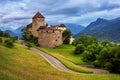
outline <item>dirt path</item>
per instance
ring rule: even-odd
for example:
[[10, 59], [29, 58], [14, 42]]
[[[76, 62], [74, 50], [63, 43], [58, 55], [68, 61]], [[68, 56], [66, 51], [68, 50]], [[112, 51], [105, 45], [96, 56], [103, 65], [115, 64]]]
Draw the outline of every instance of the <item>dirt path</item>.
[[[59, 70], [70, 72], [75, 72], [67, 68], [58, 60], [52, 56], [45, 53], [35, 48], [32, 48], [30, 49], [34, 51], [43, 57], [43, 59], [44, 57], [46, 61], [47, 59], [47, 62], [53, 66], [55, 68]], [[77, 72], [76, 71], [76, 73], [77, 73]]]
[[94, 74], [109, 74], [109, 71], [101, 69], [96, 69], [94, 68], [92, 69]]
[[[46, 53], [35, 48], [30, 48], [31, 50], [37, 53], [42, 56], [45, 60], [55, 68], [59, 70], [70, 72], [73, 72], [78, 73], [67, 68], [58, 60], [52, 56]], [[23, 40], [19, 40], [19, 41], [21, 44], [26, 45], [25, 41]]]
[[80, 66], [92, 69], [94, 75], [95, 74], [109, 74], [109, 71], [102, 69], [94, 68], [94, 66], [92, 65], [80, 65]]

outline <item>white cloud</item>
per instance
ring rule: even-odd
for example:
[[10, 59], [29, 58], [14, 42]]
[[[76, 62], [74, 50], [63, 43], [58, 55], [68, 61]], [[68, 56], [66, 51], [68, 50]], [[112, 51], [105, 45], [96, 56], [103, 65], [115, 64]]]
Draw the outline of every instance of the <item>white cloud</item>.
[[4, 3], [0, 3], [0, 26], [3, 26], [15, 28], [21, 25], [24, 25], [29, 23], [30, 22], [32, 17], [37, 11], [41, 11], [42, 15], [43, 13], [46, 18], [46, 21], [49, 23], [75, 23], [79, 24], [88, 25], [90, 22], [95, 20], [100, 17], [108, 19], [117, 18], [115, 17], [120, 17], [120, 1], [118, 0], [25, 0], [17, 1], [19, 0], [14, 1], [10, 1], [8, 0]]

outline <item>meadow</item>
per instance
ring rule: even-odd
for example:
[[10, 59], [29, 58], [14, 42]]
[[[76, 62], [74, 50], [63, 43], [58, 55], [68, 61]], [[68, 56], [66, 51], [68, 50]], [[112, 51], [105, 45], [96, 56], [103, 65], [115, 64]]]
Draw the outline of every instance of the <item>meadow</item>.
[[67, 67], [72, 70], [83, 73], [92, 73], [92, 70], [84, 67], [81, 67], [80, 64], [85, 64], [81, 59], [81, 55], [75, 55], [73, 52], [75, 48], [73, 45], [64, 45], [66, 44], [62, 45], [52, 49], [53, 48], [37, 48], [49, 54], [58, 59]]
[[48, 62], [46, 62], [44, 58], [41, 57], [41, 56], [30, 50], [26, 47], [16, 42], [14, 47], [12, 48], [8, 48], [2, 45], [0, 45], [0, 80], [120, 80], [120, 75], [118, 74], [101, 74], [103, 75], [97, 74], [84, 74], [70, 73], [62, 71], [57, 70], [51, 66]]

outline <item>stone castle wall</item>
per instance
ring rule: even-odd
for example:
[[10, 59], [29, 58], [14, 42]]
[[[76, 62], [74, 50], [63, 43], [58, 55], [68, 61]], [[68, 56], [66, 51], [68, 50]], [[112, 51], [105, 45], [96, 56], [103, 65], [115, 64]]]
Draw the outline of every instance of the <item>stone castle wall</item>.
[[32, 19], [32, 34], [36, 37], [38, 37], [38, 34], [37, 29], [41, 26], [45, 26], [44, 22], [44, 18], [34, 18], [36, 19]]
[[33, 22], [28, 25], [27, 26], [28, 30], [31, 36], [32, 35], [36, 37], [38, 37], [38, 43], [43, 47], [48, 47], [52, 48], [63, 44], [62, 34], [65, 29], [66, 31], [66, 28], [64, 24], [56, 25], [52, 26], [48, 26], [48, 24], [45, 25], [45, 18], [42, 14], [38, 12], [34, 17], [33, 15], [32, 21]]
[[39, 33], [38, 40], [38, 44], [39, 42], [40, 46], [44, 47], [48, 47], [52, 48], [63, 44], [62, 35], [62, 31], [60, 30], [41, 30], [37, 33]]

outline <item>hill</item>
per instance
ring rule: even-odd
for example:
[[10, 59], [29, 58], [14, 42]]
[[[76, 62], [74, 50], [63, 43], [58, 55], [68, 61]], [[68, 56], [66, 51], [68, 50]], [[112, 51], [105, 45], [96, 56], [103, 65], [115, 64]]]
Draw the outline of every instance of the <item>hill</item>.
[[75, 73], [71, 73], [60, 71], [55, 69], [42, 58], [41, 56], [30, 50], [26, 47], [18, 43], [15, 43], [15, 47], [13, 48], [7, 48], [1, 45], [0, 46], [0, 80], [104, 80], [102, 79], [111, 80], [119, 80], [120, 78], [120, 76], [119, 75], [111, 74], [95, 75], [97, 74], [79, 74], [79, 75]]
[[80, 35], [85, 34], [95, 36], [99, 38], [100, 40], [107, 39], [113, 42], [120, 42], [120, 36], [119, 38], [120, 34], [120, 18], [112, 19], [113, 20], [108, 20], [100, 18], [97, 19], [97, 20], [89, 24], [86, 28], [76, 35], [73, 37], [78, 38]]
[[77, 34], [85, 28], [84, 26], [76, 24], [70, 23], [65, 23], [66, 27], [72, 31], [72, 35], [76, 35]]

